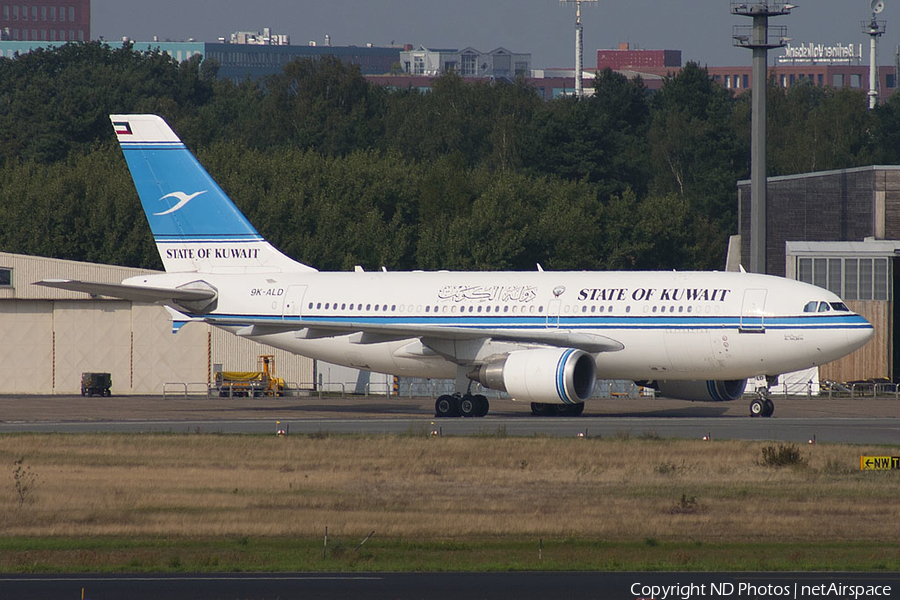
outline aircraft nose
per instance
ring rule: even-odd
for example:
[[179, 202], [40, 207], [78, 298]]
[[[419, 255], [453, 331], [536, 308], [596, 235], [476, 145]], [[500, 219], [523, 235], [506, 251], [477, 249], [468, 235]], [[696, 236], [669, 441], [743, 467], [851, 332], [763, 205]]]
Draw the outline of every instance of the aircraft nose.
[[850, 329], [847, 332], [848, 345], [850, 346], [850, 351], [855, 350], [865, 345], [874, 335], [874, 328], [866, 321], [862, 319], [866, 326]]

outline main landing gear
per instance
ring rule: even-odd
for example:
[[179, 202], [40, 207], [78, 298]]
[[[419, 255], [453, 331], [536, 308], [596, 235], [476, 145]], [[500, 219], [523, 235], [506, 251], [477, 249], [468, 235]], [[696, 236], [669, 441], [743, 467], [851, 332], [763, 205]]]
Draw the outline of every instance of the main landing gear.
[[463, 395], [457, 393], [452, 395], [442, 395], [437, 398], [435, 405], [435, 416], [439, 418], [452, 417], [484, 417], [489, 411], [489, 403], [487, 398], [481, 394], [475, 395], [467, 393]]
[[774, 411], [774, 403], [768, 396], [768, 390], [764, 390], [759, 392], [757, 392], [759, 396], [750, 403], [750, 417], [771, 417]]
[[570, 404], [557, 404], [531, 403], [531, 410], [533, 415], [538, 416], [557, 416], [576, 417], [581, 415], [584, 410], [584, 403]]

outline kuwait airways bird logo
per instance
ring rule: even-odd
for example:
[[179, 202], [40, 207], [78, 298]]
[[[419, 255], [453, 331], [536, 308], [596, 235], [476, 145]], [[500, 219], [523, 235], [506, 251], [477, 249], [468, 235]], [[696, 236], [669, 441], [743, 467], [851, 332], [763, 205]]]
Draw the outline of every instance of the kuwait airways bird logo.
[[155, 216], [164, 216], [176, 212], [182, 208], [191, 200], [197, 196], [208, 191], [209, 190], [204, 190], [191, 194], [187, 194], [184, 192], [178, 191], [167, 194], [161, 197], [159, 200], [163, 200], [167, 198], [175, 198], [179, 201], [167, 210], [159, 213], [154, 213]]

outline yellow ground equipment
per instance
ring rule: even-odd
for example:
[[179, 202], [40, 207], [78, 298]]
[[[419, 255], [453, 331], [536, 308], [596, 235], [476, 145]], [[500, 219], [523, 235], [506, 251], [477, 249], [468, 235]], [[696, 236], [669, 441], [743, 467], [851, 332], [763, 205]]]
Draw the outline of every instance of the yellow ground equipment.
[[276, 396], [282, 396], [284, 392], [284, 380], [275, 376], [275, 355], [259, 355], [257, 364], [258, 370], [250, 372], [226, 371], [215, 372], [215, 386], [221, 397]]

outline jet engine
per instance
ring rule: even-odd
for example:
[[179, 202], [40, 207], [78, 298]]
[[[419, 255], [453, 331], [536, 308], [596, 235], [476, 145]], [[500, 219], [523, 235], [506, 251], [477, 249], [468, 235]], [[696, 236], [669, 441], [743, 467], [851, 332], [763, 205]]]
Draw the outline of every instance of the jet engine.
[[506, 391], [514, 398], [521, 401], [550, 404], [575, 404], [584, 402], [591, 396], [596, 380], [596, 368], [593, 357], [584, 351], [570, 348], [548, 348], [513, 351], [503, 360], [482, 365], [467, 376], [488, 388]]
[[675, 380], [657, 381], [656, 386], [662, 396], [677, 399], [699, 401], [730, 401], [738, 399], [743, 395], [747, 382], [746, 378], [739, 380], [710, 380], [706, 381], [700, 380], [681, 381]]

